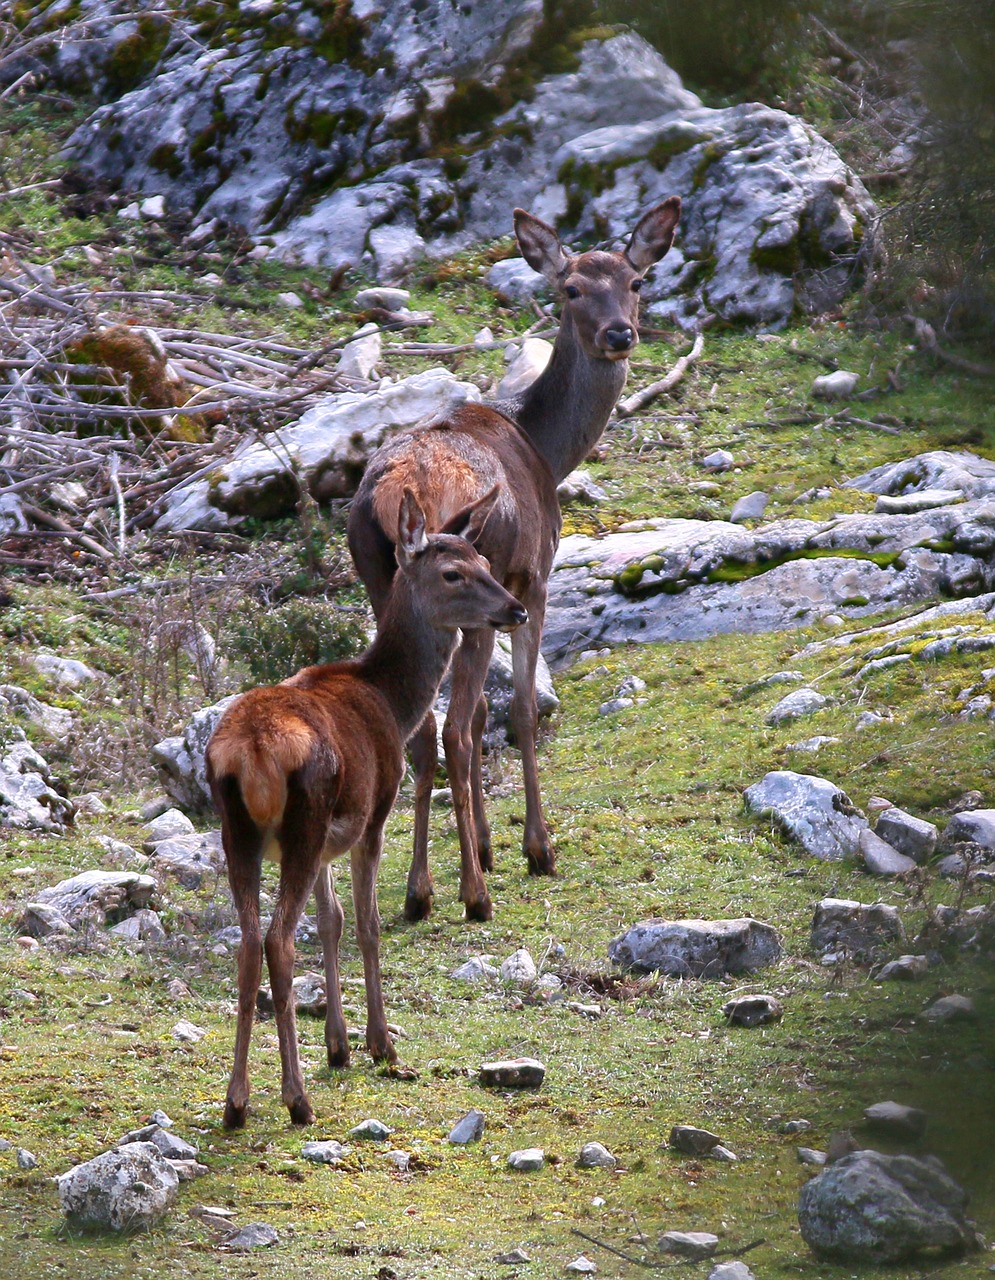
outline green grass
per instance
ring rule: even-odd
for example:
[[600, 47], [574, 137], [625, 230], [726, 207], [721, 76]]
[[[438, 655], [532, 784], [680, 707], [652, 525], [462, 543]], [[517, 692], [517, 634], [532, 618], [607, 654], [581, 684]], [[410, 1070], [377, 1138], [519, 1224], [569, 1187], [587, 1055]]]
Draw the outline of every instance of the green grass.
[[[772, 768], [791, 767], [833, 778], [861, 805], [876, 793], [943, 825], [951, 801], [968, 788], [993, 798], [991, 722], [951, 719], [990, 659], [983, 653], [882, 671], [855, 688], [849, 674], [877, 638], [840, 653], [798, 657], [819, 631], [623, 649], [558, 676], [562, 707], [540, 750], [544, 793], [560, 856], [556, 880], [529, 880], [519, 851], [523, 802], [516, 754], [491, 756], [495, 921], [469, 927], [457, 902], [456, 838], [450, 814], [433, 813], [436, 914], [416, 927], [401, 920], [411, 821], [408, 789], [391, 820], [380, 889], [387, 1014], [405, 1030], [398, 1049], [418, 1079], [385, 1078], [359, 1050], [348, 1072], [325, 1070], [320, 1025], [301, 1019], [302, 1051], [318, 1121], [306, 1135], [290, 1126], [281, 1103], [273, 1022], [258, 1023], [251, 1058], [255, 1108], [246, 1131], [227, 1135], [219, 1125], [234, 1032], [235, 961], [210, 936], [232, 916], [222, 883], [194, 893], [167, 884], [157, 897], [171, 940], [139, 951], [85, 936], [67, 948], [17, 948], [13, 925], [32, 891], [103, 862], [98, 833], [140, 844], [134, 808], [155, 786], [144, 748], [153, 735], [177, 731], [205, 697], [188, 663], [135, 672], [145, 605], [109, 607], [70, 587], [11, 574], [12, 603], [0, 611], [0, 675], [75, 711], [82, 729], [68, 744], [40, 744], [74, 792], [98, 786], [112, 810], [57, 838], [0, 830], [0, 1134], [39, 1156], [36, 1172], [17, 1172], [12, 1153], [0, 1154], [0, 1275], [193, 1276], [490, 1277], [508, 1273], [493, 1256], [520, 1245], [533, 1257], [526, 1274], [545, 1280], [584, 1250], [609, 1277], [634, 1268], [570, 1234], [575, 1227], [626, 1251], [639, 1228], [652, 1244], [664, 1229], [718, 1230], [726, 1248], [766, 1239], [747, 1259], [758, 1276], [842, 1279], [852, 1271], [814, 1261], [796, 1231], [795, 1204], [806, 1174], [796, 1162], [795, 1145], [820, 1146], [883, 1097], [923, 1105], [932, 1115], [928, 1143], [971, 1193], [979, 1228], [995, 1236], [991, 1092], [995, 990], [987, 959], [949, 953], [921, 984], [879, 986], [861, 968], [825, 969], [808, 950], [813, 905], [826, 894], [899, 905], [912, 951], [931, 905], [959, 900], [957, 887], [925, 874], [911, 884], [871, 881], [850, 864], [813, 863], [742, 809], [742, 789]], [[725, 517], [736, 498], [758, 487], [771, 493], [770, 518], [869, 509], [871, 498], [836, 486], [843, 478], [927, 448], [968, 446], [995, 456], [995, 413], [988, 388], [910, 351], [901, 331], [864, 330], [855, 311], [843, 325], [799, 325], [770, 339], [710, 331], [703, 356], [670, 399], [608, 430], [594, 473], [611, 495], [604, 506], [567, 513], [567, 530], [609, 528], [638, 516]], [[74, 219], [58, 197], [37, 193], [0, 203], [0, 228], [18, 235], [32, 261], [53, 261], [61, 279], [198, 293], [196, 274], [215, 268], [227, 282], [211, 302], [178, 302], [170, 322], [268, 333], [315, 346], [353, 331], [352, 286], [291, 313], [270, 309], [273, 292], [301, 287], [309, 273], [241, 258], [235, 245], [196, 265], [169, 234], [100, 214]], [[63, 1226], [50, 1178], [137, 1125], [157, 1106], [200, 1145], [210, 1176], [181, 1189], [180, 1207], [154, 1233], [129, 1239], [71, 1236]], [[607, 943], [632, 921], [652, 915], [722, 917], [752, 914], [776, 924], [785, 939], [785, 960], [751, 981], [615, 981], [606, 958]], [[498, 306], [479, 278], [490, 250], [413, 278], [413, 307], [434, 311], [433, 340], [465, 343], [486, 323], [499, 338], [526, 329], [532, 316]], [[473, 953], [507, 954], [522, 944], [566, 978], [568, 997], [602, 1006], [597, 1021], [516, 989], [459, 985], [448, 973]], [[900, 387], [854, 409], [855, 416], [900, 425], [898, 435], [839, 420], [831, 405], [810, 421], [809, 385], [830, 360], [877, 386], [894, 370]], [[304, 1137], [337, 1137], [370, 1114], [385, 1120], [413, 1159], [411, 1175], [398, 1175], [379, 1146], [357, 1146], [341, 1170], [301, 1161]], [[293, 522], [249, 524], [240, 554], [271, 560], [276, 599], [289, 583], [314, 593]], [[188, 1211], [200, 1203], [232, 1206], [240, 1224], [266, 1220], [281, 1232], [279, 1247], [247, 1258], [227, 1257]], [[770, 729], [763, 717], [785, 689], [741, 690], [781, 667], [794, 667], [838, 701], [806, 722]], [[111, 676], [99, 695], [50, 695], [25, 659], [40, 644], [93, 663]], [[169, 552], [138, 534], [117, 580], [218, 572], [223, 554]], [[18, 182], [54, 174], [51, 144], [77, 115], [53, 119], [21, 107]], [[485, 1092], [475, 1081], [480, 1062], [508, 1053], [534, 1053], [549, 1067], [537, 1093]], [[673, 1156], [663, 1144], [676, 1121], [714, 1128], [741, 1159], [731, 1166]], [[720, 1006], [740, 990], [770, 990], [785, 1003], [784, 1021], [767, 1029], [728, 1029]], [[939, 1031], [918, 1016], [933, 996], [955, 989], [975, 995], [980, 1023]], [[721, 445], [737, 457], [715, 498], [693, 492], [701, 456]], [[449, 1126], [472, 1105], [488, 1113], [484, 1141], [463, 1151], [444, 1142]], [[629, 385], [653, 381], [674, 362], [674, 344], [645, 342]], [[597, 712], [628, 673], [646, 680], [645, 703], [610, 718]], [[621, 1159], [621, 1170], [580, 1172], [573, 1162], [587, 1140], [601, 1140]], [[508, 1151], [542, 1145], [551, 1161], [539, 1175], [514, 1175], [504, 1166]], [[446, 357], [461, 376], [499, 376], [500, 353]], [[348, 925], [344, 941], [347, 1004], [362, 1007], [359, 956]], [[345, 555], [337, 512], [314, 533], [325, 558]], [[798, 755], [789, 744], [816, 732], [840, 737], [816, 757]], [[170, 1029], [183, 1016], [207, 1029], [200, 1045], [178, 1046]], [[930, 1265], [936, 1275], [981, 1275], [986, 1259]], [[423, 360], [387, 354], [384, 366], [397, 377], [425, 367]], [[801, 1139], [782, 1136], [780, 1122], [804, 1116], [814, 1128]], [[868, 707], [893, 718], [857, 733], [853, 721]], [[206, 619], [222, 635], [226, 604], [208, 602]], [[317, 946], [301, 945], [297, 971], [318, 966]], [[803, 490], [829, 485], [831, 498], [798, 504]], [[912, 1266], [881, 1269], [881, 1280], [922, 1275]], [[85, 262], [84, 242], [107, 254], [103, 269]], [[170, 996], [172, 978], [188, 983], [190, 997]], [[963, 905], [987, 900], [983, 885]]]

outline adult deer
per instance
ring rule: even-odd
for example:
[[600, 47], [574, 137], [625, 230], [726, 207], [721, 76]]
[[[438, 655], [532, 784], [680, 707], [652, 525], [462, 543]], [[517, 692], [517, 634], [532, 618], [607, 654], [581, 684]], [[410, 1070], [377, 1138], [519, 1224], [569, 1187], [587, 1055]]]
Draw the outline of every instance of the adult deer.
[[500, 496], [494, 488], [449, 518], [438, 533], [427, 536], [424, 512], [410, 490], [401, 495], [396, 516], [398, 570], [382, 606], [376, 640], [360, 658], [306, 669], [279, 685], [250, 690], [224, 713], [206, 748], [207, 775], [221, 819], [228, 875], [242, 933], [238, 959], [238, 1014], [234, 1061], [224, 1112], [225, 1127], [242, 1127], [247, 1116], [249, 1091], [247, 1059], [262, 962], [259, 896], [263, 857], [280, 862], [279, 894], [265, 941], [282, 1065], [282, 1097], [294, 1123], [307, 1124], [314, 1118], [300, 1068], [292, 987], [296, 925], [313, 888], [317, 904], [317, 927], [323, 947], [327, 1006], [325, 1038], [329, 1066], [346, 1066], [350, 1051], [340, 994], [337, 957], [344, 915], [335, 893], [329, 862], [349, 850], [358, 941], [363, 960], [367, 1003], [366, 1045], [374, 1060], [396, 1060], [386, 1021], [381, 986], [376, 880], [385, 824], [404, 772], [404, 745], [432, 704], [456, 646], [458, 629], [511, 629], [526, 622], [526, 609], [492, 577], [473, 545]]
[[[561, 527], [555, 485], [583, 459], [600, 437], [624, 385], [630, 355], [638, 339], [638, 294], [645, 272], [670, 249], [680, 214], [680, 197], [672, 197], [642, 216], [623, 251], [567, 252], [551, 226], [519, 208], [514, 211], [515, 231], [524, 259], [555, 287], [562, 307], [559, 331], [548, 367], [518, 398], [491, 405], [465, 405], [431, 426], [408, 428], [383, 445], [371, 459], [350, 510], [348, 544], [378, 618], [385, 609], [394, 568], [397, 497], [405, 487], [416, 493], [432, 528], [439, 528], [461, 506], [499, 482], [501, 494], [478, 542], [496, 578], [528, 608], [529, 623], [514, 634], [512, 645], [514, 689], [510, 718], [522, 758], [526, 808], [523, 848], [531, 874], [555, 874], [555, 858], [543, 812], [537, 774], [535, 673], [545, 612], [547, 583]], [[461, 897], [467, 919], [488, 920], [493, 911], [482, 872], [493, 865], [481, 776], [481, 741], [487, 708], [483, 688], [494, 644], [493, 632], [466, 630], [453, 662], [451, 699], [442, 735], [461, 850]], [[430, 914], [433, 888], [428, 866], [428, 824], [431, 787], [438, 760], [435, 717], [429, 712], [410, 745], [416, 774], [414, 848], [404, 913], [412, 921]]]

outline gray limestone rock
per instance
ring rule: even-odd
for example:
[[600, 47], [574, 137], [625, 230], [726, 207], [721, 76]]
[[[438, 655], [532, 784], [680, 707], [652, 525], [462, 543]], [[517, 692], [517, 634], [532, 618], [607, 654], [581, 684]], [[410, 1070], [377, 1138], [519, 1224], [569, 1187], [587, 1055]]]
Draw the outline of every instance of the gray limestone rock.
[[538, 1088], [542, 1084], [545, 1077], [546, 1067], [538, 1060], [527, 1056], [513, 1059], [495, 1061], [482, 1064], [479, 1073], [479, 1082], [483, 1087], [506, 1088]]
[[581, 1168], [603, 1168], [614, 1169], [618, 1163], [617, 1159], [608, 1149], [598, 1142], [588, 1142], [582, 1147], [577, 1160], [577, 1166]]
[[985, 851], [995, 852], [995, 809], [980, 809], [954, 814], [943, 831], [939, 846], [944, 850], [948, 850], [961, 843], [975, 844]]
[[536, 980], [537, 970], [534, 960], [526, 949], [520, 948], [502, 962], [500, 968], [500, 976], [502, 980], [518, 984], [528, 984]]
[[539, 1148], [529, 1148], [520, 1150], [510, 1153], [507, 1159], [508, 1166], [517, 1172], [535, 1172], [541, 1170], [545, 1163], [545, 1152]]
[[220, 1247], [229, 1252], [250, 1252], [257, 1249], [273, 1247], [280, 1241], [277, 1231], [267, 1224], [259, 1223], [249, 1224], [230, 1234], [222, 1243]]
[[495, 392], [495, 400], [499, 403], [519, 395], [544, 371], [552, 355], [553, 344], [545, 339], [527, 337], [518, 346], [506, 348], [506, 359], [510, 350], [514, 353], [502, 378]]
[[978, 1020], [978, 1013], [974, 1001], [969, 997], [957, 994], [951, 994], [938, 999], [926, 1008], [925, 1017], [932, 1024], [944, 1024], [952, 1022], [972, 1022]]
[[854, 855], [858, 849], [861, 832], [868, 828], [867, 820], [840, 789], [826, 779], [781, 770], [768, 773], [763, 780], [746, 789], [744, 796], [748, 809], [759, 816], [770, 816], [791, 838], [800, 843], [807, 853], [821, 860], [831, 861]]
[[926, 863], [935, 851], [937, 844], [937, 829], [934, 824], [915, 817], [896, 806], [892, 806], [880, 814], [875, 829], [877, 834], [901, 854], [920, 864]]
[[924, 976], [929, 971], [929, 961], [925, 955], [905, 955], [888, 962], [882, 966], [875, 976], [877, 981], [915, 981]]
[[718, 1236], [705, 1232], [691, 1232], [667, 1231], [658, 1239], [658, 1248], [661, 1252], [673, 1254], [694, 1261], [702, 1261], [714, 1255], [719, 1243]]
[[109, 931], [111, 935], [129, 941], [163, 942], [167, 936], [158, 913], [149, 909], [141, 909], [131, 916], [112, 926]]
[[826, 400], [845, 400], [854, 394], [859, 381], [859, 375], [842, 370], [837, 371], [816, 377], [811, 385], [811, 393], [814, 398]]
[[212, 881], [224, 873], [225, 862], [220, 830], [204, 833], [194, 832], [161, 841], [155, 845], [148, 866], [149, 873], [158, 876], [169, 875], [186, 888], [201, 888], [206, 881]]
[[61, 1208], [70, 1225], [76, 1228], [127, 1231], [150, 1229], [164, 1217], [177, 1200], [178, 1176], [158, 1149], [152, 1142], [137, 1142], [125, 1145], [74, 1167], [56, 1178]]
[[925, 453], [894, 463], [885, 464], [847, 482], [850, 486], [873, 494], [898, 496], [935, 490], [957, 491], [969, 498], [976, 498], [995, 494], [995, 462], [964, 451], [960, 452], [938, 450]]
[[722, 1012], [730, 1024], [749, 1027], [765, 1025], [779, 1021], [783, 1016], [783, 1005], [774, 996], [763, 994], [752, 994], [737, 997], [727, 1002], [723, 1007]]
[[51, 683], [61, 688], [76, 689], [100, 679], [102, 675], [81, 661], [46, 653], [39, 653], [32, 656], [31, 661], [37, 671]]
[[161, 783], [180, 808], [195, 811], [212, 811], [213, 804], [206, 778], [204, 755], [207, 743], [223, 713], [238, 695], [233, 695], [195, 713], [181, 735], [164, 739], [153, 747], [151, 757]]
[[668, 1139], [670, 1145], [685, 1154], [696, 1156], [703, 1156], [720, 1144], [721, 1140], [718, 1136], [706, 1130], [692, 1126], [679, 1124], [672, 1127]]
[[301, 1153], [303, 1158], [314, 1163], [325, 1164], [335, 1166], [341, 1163], [350, 1152], [350, 1148], [334, 1140], [304, 1142]]
[[185, 836], [195, 832], [194, 825], [187, 815], [175, 808], [170, 808], [160, 814], [146, 825], [145, 852], [151, 854], [159, 843], [180, 836]]
[[879, 835], [868, 828], [860, 832], [858, 844], [858, 851], [864, 862], [866, 869], [873, 874], [883, 876], [890, 876], [908, 874], [916, 869], [917, 863], [911, 858], [901, 853]]
[[667, 921], [659, 918], [637, 923], [609, 944], [608, 955], [614, 963], [624, 968], [646, 973], [657, 972], [674, 976], [720, 977], [726, 974], [749, 973], [777, 962], [781, 954], [781, 944], [777, 931], [771, 926], [750, 918], [712, 921], [700, 920]]
[[764, 723], [774, 726], [813, 714], [829, 704], [829, 698], [814, 689], [806, 687], [794, 690], [781, 699], [768, 713]]
[[817, 905], [812, 924], [812, 946], [818, 953], [843, 952], [858, 958], [871, 958], [882, 949], [904, 939], [904, 929], [898, 912], [895, 907], [882, 903], [864, 904], [851, 900], [825, 898]]
[[73, 930], [92, 924], [100, 927], [118, 922], [147, 907], [156, 886], [155, 881], [149, 876], [130, 871], [91, 870], [39, 891], [35, 896], [36, 902], [29, 905], [22, 923], [23, 931], [34, 936], [45, 936], [32, 930], [33, 919], [42, 918], [34, 909], [39, 905], [54, 913]]
[[827, 1153], [821, 1150], [804, 1147], [799, 1147], [796, 1152], [799, 1163], [809, 1166], [819, 1167], [823, 1167], [827, 1164], [828, 1158]]
[[[305, 1016], [325, 1018], [327, 1003], [324, 973], [306, 972], [294, 977], [292, 981], [292, 994], [296, 1013]], [[274, 1010], [271, 987], [264, 985], [258, 990], [256, 1002], [257, 1011], [264, 1015], [271, 1015]]]
[[732, 1260], [718, 1264], [711, 1269], [706, 1280], [755, 1280], [754, 1274], [746, 1264], [739, 1260]]
[[733, 507], [729, 517], [730, 522], [736, 524], [751, 521], [760, 520], [763, 516], [769, 501], [769, 495], [763, 491], [754, 491], [737, 500]]
[[53, 788], [50, 768], [46, 760], [28, 743], [23, 731], [14, 725], [9, 729], [0, 745], [0, 826], [31, 831], [59, 831], [71, 824], [74, 814], [74, 806]]
[[863, 1115], [867, 1127], [876, 1133], [898, 1139], [908, 1139], [917, 1140], [925, 1134], [928, 1121], [927, 1113], [920, 1109], [891, 1101], [884, 1101], [865, 1108]]
[[479, 1140], [483, 1135], [486, 1119], [485, 1114], [480, 1110], [472, 1109], [455, 1124], [447, 1136], [447, 1142], [456, 1145], [466, 1145]]
[[839, 1159], [801, 1189], [799, 1204], [799, 1224], [806, 1243], [818, 1254], [836, 1261], [861, 1266], [894, 1262], [916, 1257], [926, 1251], [960, 1251], [974, 1246], [974, 1230], [965, 1215], [967, 1197], [937, 1158], [882, 1154], [874, 1151], [859, 1151]]
[[368, 1118], [349, 1130], [348, 1136], [356, 1140], [376, 1141], [377, 1142], [384, 1141], [394, 1133], [392, 1129], [382, 1122], [374, 1118]]
[[39, 700], [22, 688], [12, 685], [0, 685], [0, 709], [6, 710], [9, 716], [16, 720], [23, 720], [49, 737], [59, 739], [65, 738], [72, 729], [73, 721], [72, 713], [67, 710], [53, 706]]

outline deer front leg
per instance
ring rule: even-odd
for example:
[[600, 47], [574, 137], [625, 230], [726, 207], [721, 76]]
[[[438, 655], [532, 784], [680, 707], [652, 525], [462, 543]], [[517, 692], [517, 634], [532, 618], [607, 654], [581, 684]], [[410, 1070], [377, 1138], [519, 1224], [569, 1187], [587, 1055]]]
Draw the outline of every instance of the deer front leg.
[[316, 923], [323, 950], [326, 998], [325, 1040], [329, 1068], [340, 1068], [348, 1066], [350, 1058], [350, 1048], [342, 1005], [339, 969], [339, 949], [344, 917], [341, 905], [335, 892], [331, 867], [325, 863], [320, 869], [315, 884], [316, 910]]
[[259, 913], [259, 896], [261, 865], [261, 855], [258, 851], [259, 840], [254, 828], [249, 836], [258, 848], [250, 855], [239, 851], [232, 841], [226, 824], [224, 841], [229, 881], [241, 929], [241, 937], [238, 954], [238, 1011], [233, 1066], [226, 1097], [223, 1122], [225, 1128], [240, 1128], [244, 1126], [248, 1112], [249, 1085], [247, 1062], [262, 968], [262, 946]]
[[279, 896], [265, 943], [266, 957], [270, 975], [282, 1068], [281, 1096], [294, 1124], [309, 1124], [314, 1120], [314, 1114], [306, 1092], [300, 1062], [292, 984], [295, 953], [295, 935], [296, 927], [313, 886], [318, 868], [318, 857], [308, 860], [294, 858], [295, 851], [288, 840], [283, 840], [283, 858]]
[[544, 816], [539, 785], [536, 745], [538, 720], [535, 686], [535, 677], [543, 625], [546, 599], [544, 590], [530, 592], [523, 601], [528, 611], [528, 622], [512, 633], [512, 654], [514, 693], [511, 706], [511, 720], [521, 754], [526, 804], [523, 852], [527, 860], [529, 873], [533, 875], [555, 875], [555, 855]]
[[367, 1007], [366, 1043], [371, 1056], [375, 1061], [396, 1062], [397, 1055], [388, 1031], [383, 999], [379, 949], [380, 943], [380, 919], [376, 889], [376, 880], [383, 843], [383, 825], [372, 824], [351, 854], [352, 885], [358, 942], [363, 960]]
[[[465, 631], [452, 668], [450, 705], [443, 732], [443, 739], [459, 837], [461, 858], [461, 876], [460, 899], [464, 904], [466, 920], [486, 921], [492, 917], [492, 906], [482, 871], [477, 845], [477, 830], [474, 812], [474, 795], [471, 783], [473, 760], [473, 719], [482, 698], [482, 692], [494, 645], [494, 631]], [[480, 792], [482, 810], [482, 785]]]
[[413, 855], [408, 878], [404, 913], [406, 920], [415, 921], [426, 918], [431, 914], [434, 889], [428, 861], [428, 837], [431, 795], [438, 762], [437, 728], [434, 714], [430, 710], [410, 741], [411, 757], [415, 775], [414, 834]]
[[474, 711], [471, 728], [472, 740], [471, 769], [470, 779], [473, 816], [476, 836], [478, 861], [483, 872], [490, 872], [493, 868], [493, 859], [490, 827], [487, 819], [482, 777], [482, 740], [488, 712], [488, 702], [486, 696], [482, 694]]

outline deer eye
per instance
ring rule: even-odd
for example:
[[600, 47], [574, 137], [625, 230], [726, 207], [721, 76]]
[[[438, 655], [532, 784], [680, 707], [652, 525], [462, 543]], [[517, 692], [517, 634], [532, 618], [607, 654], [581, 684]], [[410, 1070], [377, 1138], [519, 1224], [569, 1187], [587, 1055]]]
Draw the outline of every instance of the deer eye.
[[459, 582], [462, 576], [457, 570], [449, 570], [448, 571], [444, 571], [442, 575], [445, 581], [452, 583]]
[[642, 278], [637, 278], [631, 282], [631, 290], [638, 293], [642, 288], [644, 282]]
[[567, 298], [573, 300], [578, 298], [581, 296], [581, 292], [579, 288], [573, 285], [567, 285], [564, 291]]

